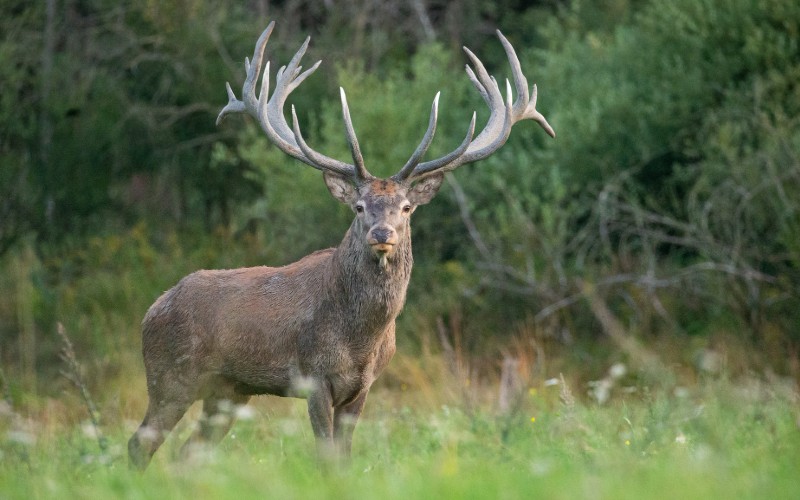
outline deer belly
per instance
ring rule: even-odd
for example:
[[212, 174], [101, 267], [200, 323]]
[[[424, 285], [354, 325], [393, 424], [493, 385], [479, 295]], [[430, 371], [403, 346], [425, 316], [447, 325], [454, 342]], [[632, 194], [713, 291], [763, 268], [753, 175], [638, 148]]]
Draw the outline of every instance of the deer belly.
[[264, 362], [245, 365], [238, 363], [228, 363], [220, 371], [222, 376], [232, 383], [236, 393], [244, 395], [267, 395], [286, 396], [291, 394], [293, 383], [292, 373], [297, 371], [290, 366], [270, 364]]
[[266, 381], [268, 383], [259, 383], [255, 385], [246, 382], [234, 381], [234, 390], [237, 394], [248, 395], [263, 395], [286, 396], [290, 395], [290, 387], [282, 381], [277, 381], [274, 383], [270, 383]]

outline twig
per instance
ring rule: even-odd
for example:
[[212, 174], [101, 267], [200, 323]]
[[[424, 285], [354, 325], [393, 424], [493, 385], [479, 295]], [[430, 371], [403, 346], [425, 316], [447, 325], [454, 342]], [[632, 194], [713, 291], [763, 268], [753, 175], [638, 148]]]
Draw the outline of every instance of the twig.
[[59, 322], [57, 325], [57, 331], [63, 342], [63, 347], [60, 353], [60, 358], [67, 366], [68, 371], [61, 370], [60, 373], [68, 380], [73, 383], [80, 392], [88, 411], [98, 443], [101, 452], [106, 453], [108, 449], [108, 443], [100, 428], [100, 416], [83, 379], [80, 373], [80, 365], [76, 357], [72, 343], [67, 335], [63, 324]]
[[[608, 276], [592, 284], [592, 290], [610, 287], [614, 285], [629, 284], [649, 290], [674, 287], [679, 286], [687, 280], [697, 276], [699, 272], [719, 273], [743, 279], [767, 283], [776, 283], [778, 278], [749, 268], [741, 269], [732, 264], [725, 264], [708, 261], [690, 265], [677, 272], [673, 272], [671, 276], [662, 278], [650, 275], [641, 275], [634, 273], [628, 273]], [[534, 317], [535, 321], [539, 322], [558, 311], [576, 303], [586, 296], [586, 291], [582, 286], [581, 280], [577, 280], [576, 288], [580, 290], [552, 303], [541, 309]]]
[[485, 261], [492, 262], [493, 258], [491, 252], [486, 244], [472, 219], [468, 202], [465, 194], [460, 184], [455, 177], [451, 175], [446, 175], [445, 179], [453, 190], [455, 201], [459, 208], [461, 218], [474, 244]]
[[2, 399], [10, 404], [11, 400], [10, 388], [6, 376], [1, 366], [0, 369], [0, 389], [2, 389]]
[[667, 381], [671, 379], [671, 371], [665, 366], [657, 355], [638, 342], [636, 338], [629, 334], [619, 319], [615, 316], [601, 296], [597, 293], [596, 288], [591, 283], [579, 283], [583, 295], [588, 302], [592, 312], [601, 325], [604, 331], [624, 353], [628, 355], [633, 362], [639, 365], [639, 368], [649, 373], [657, 380]]

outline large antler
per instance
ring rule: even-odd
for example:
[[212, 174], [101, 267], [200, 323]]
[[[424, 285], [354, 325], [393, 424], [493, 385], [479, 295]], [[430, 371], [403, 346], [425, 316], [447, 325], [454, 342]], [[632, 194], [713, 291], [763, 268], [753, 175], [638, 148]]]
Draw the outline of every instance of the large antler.
[[366, 169], [353, 128], [344, 90], [340, 89], [345, 126], [354, 164], [349, 164], [323, 155], [310, 148], [305, 142], [301, 134], [294, 106], [292, 106], [293, 127], [289, 126], [284, 116], [283, 107], [289, 94], [319, 67], [320, 61], [304, 72], [299, 64], [308, 46], [311, 37], [307, 38], [287, 66], [281, 67], [276, 74], [275, 90], [269, 98], [270, 62], [266, 64], [258, 97], [256, 97], [255, 90], [263, 63], [266, 46], [275, 24], [273, 20], [257, 40], [252, 61], [245, 58], [246, 77], [242, 90], [242, 100], [238, 100], [228, 82], [226, 85], [229, 101], [219, 114], [216, 123], [219, 124], [228, 113], [247, 113], [257, 120], [269, 140], [285, 153], [317, 169], [336, 173], [347, 177], [358, 183], [374, 178]]
[[506, 99], [504, 100], [495, 78], [489, 75], [481, 61], [468, 48], [463, 47], [475, 69], [467, 65], [466, 69], [468, 76], [490, 108], [490, 117], [485, 127], [473, 141], [475, 117], [474, 112], [465, 138], [461, 145], [450, 153], [439, 159], [418, 163], [430, 143], [436, 124], [438, 93], [435, 99], [428, 129], [419, 147], [406, 164], [393, 178], [399, 181], [410, 182], [433, 174], [452, 170], [462, 165], [483, 159], [492, 154], [505, 143], [514, 124], [525, 119], [533, 119], [553, 138], [556, 134], [543, 115], [536, 110], [537, 88], [534, 83], [529, 93], [527, 80], [523, 73], [517, 56], [512, 46], [498, 29], [497, 34], [504, 48], [511, 66], [517, 99], [512, 105], [511, 84], [506, 79]]

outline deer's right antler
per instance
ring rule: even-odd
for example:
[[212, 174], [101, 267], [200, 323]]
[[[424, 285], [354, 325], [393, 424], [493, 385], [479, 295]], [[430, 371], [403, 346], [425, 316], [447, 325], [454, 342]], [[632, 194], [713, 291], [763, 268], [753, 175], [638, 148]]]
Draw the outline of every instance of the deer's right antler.
[[[490, 117], [485, 127], [473, 141], [475, 118], [474, 112], [464, 141], [455, 150], [441, 158], [422, 163], [418, 163], [430, 141], [428, 135], [435, 127], [435, 112], [432, 112], [432, 122], [420, 147], [406, 164], [393, 178], [398, 181], [411, 182], [427, 176], [452, 170], [462, 165], [483, 159], [495, 152], [507, 141], [512, 126], [523, 119], [531, 119], [537, 122], [551, 137], [555, 137], [555, 132], [541, 113], [536, 110], [537, 88], [534, 83], [529, 94], [527, 80], [521, 69], [521, 64], [512, 46], [498, 29], [497, 34], [504, 48], [510, 64], [518, 99], [512, 104], [511, 85], [506, 79], [506, 99], [504, 100], [495, 78], [489, 75], [479, 58], [465, 46], [464, 49], [474, 67], [466, 66], [468, 76], [490, 109]], [[439, 94], [434, 102], [435, 109]]]
[[262, 66], [266, 46], [275, 24], [273, 20], [257, 40], [252, 60], [245, 58], [246, 77], [242, 90], [242, 100], [237, 99], [229, 84], [226, 85], [229, 101], [219, 114], [216, 121], [217, 125], [230, 113], [247, 113], [257, 120], [269, 140], [285, 153], [317, 169], [336, 173], [349, 178], [358, 184], [366, 180], [374, 178], [366, 169], [352, 124], [344, 90], [340, 89], [346, 131], [354, 163], [350, 164], [329, 157], [315, 151], [306, 144], [302, 136], [294, 107], [292, 106], [293, 127], [289, 126], [284, 116], [283, 107], [289, 94], [319, 67], [320, 60], [303, 73], [299, 62], [307, 49], [310, 38], [306, 39], [287, 66], [282, 67], [277, 71], [275, 88], [271, 97], [268, 96], [270, 63], [266, 64], [258, 97], [256, 97], [255, 90]]

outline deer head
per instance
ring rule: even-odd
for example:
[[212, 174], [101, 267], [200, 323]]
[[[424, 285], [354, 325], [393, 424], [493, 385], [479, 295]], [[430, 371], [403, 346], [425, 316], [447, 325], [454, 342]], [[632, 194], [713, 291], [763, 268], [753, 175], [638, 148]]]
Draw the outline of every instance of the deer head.
[[391, 179], [379, 179], [375, 178], [355, 186], [346, 178], [326, 172], [324, 178], [330, 192], [335, 198], [351, 207], [356, 215], [355, 225], [359, 234], [363, 235], [366, 243], [380, 263], [384, 267], [401, 243], [408, 241], [410, 216], [418, 206], [429, 202], [436, 193], [442, 181], [442, 175], [433, 176], [411, 185]]
[[[514, 123], [529, 118], [540, 124], [552, 138], [556, 135], [542, 114], [536, 110], [537, 88], [535, 84], [529, 89], [513, 47], [501, 33], [496, 31], [510, 62], [517, 99], [512, 102], [511, 84], [507, 79], [505, 100], [494, 77], [489, 75], [481, 61], [468, 48], [463, 48], [474, 67], [466, 66], [468, 76], [490, 109], [490, 116], [483, 130], [474, 137], [476, 116], [473, 112], [465, 138], [455, 150], [437, 160], [421, 161], [433, 139], [437, 122], [439, 93], [434, 97], [427, 130], [417, 148], [403, 167], [390, 178], [380, 179], [370, 174], [365, 165], [351, 120], [345, 92], [339, 88], [346, 134], [354, 163], [347, 163], [326, 156], [310, 148], [302, 137], [294, 106], [292, 106], [292, 127], [285, 120], [283, 108], [288, 95], [319, 67], [320, 60], [303, 73], [300, 62], [311, 38], [306, 39], [289, 63], [277, 71], [274, 92], [269, 96], [269, 62], [264, 63], [265, 48], [274, 26], [273, 20], [257, 41], [252, 61], [245, 59], [246, 78], [242, 90], [242, 101], [237, 98], [227, 83], [229, 101], [217, 118], [218, 125], [228, 113], [247, 113], [257, 120], [269, 140], [286, 154], [324, 173], [325, 182], [333, 196], [353, 209], [367, 244], [383, 266], [408, 232], [408, 219], [416, 207], [430, 201], [441, 186], [444, 173], [489, 156], [505, 143]], [[263, 65], [265, 69], [258, 97], [255, 90]]]

